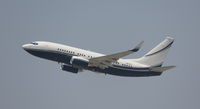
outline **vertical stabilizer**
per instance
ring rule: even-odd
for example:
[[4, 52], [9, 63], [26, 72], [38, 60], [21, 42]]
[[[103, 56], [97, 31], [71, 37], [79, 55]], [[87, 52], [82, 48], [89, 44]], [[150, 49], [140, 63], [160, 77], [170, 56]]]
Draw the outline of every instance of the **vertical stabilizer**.
[[135, 61], [139, 63], [144, 64], [150, 66], [162, 66], [162, 64], [164, 61], [171, 46], [174, 41], [174, 39], [170, 37], [166, 37], [164, 41], [163, 41], [154, 48], [151, 50], [146, 54], [142, 57], [138, 59], [132, 59]]

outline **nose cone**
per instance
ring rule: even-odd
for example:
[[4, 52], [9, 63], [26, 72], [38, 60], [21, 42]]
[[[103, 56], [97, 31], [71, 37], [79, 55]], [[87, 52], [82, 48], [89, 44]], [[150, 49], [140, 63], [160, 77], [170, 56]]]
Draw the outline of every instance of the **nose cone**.
[[30, 45], [29, 44], [26, 44], [22, 45], [22, 47], [25, 51], [26, 50], [30, 49]]

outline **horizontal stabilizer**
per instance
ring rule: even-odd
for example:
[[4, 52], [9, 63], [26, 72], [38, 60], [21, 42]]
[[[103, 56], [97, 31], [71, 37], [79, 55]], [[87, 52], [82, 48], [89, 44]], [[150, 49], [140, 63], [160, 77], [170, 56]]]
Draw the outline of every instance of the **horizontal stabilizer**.
[[160, 67], [150, 68], [150, 71], [158, 72], [162, 72], [173, 68], [177, 66], [167, 66], [165, 67]]

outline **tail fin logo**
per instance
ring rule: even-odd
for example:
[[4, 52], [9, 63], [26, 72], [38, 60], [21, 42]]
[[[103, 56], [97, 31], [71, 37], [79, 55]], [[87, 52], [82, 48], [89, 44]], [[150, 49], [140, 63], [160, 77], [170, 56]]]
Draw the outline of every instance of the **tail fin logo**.
[[163, 51], [168, 48], [171, 47], [172, 43], [173, 45], [173, 41], [165, 47], [160, 50], [156, 51], [153, 53], [145, 55], [146, 56], [150, 56], [158, 53]]

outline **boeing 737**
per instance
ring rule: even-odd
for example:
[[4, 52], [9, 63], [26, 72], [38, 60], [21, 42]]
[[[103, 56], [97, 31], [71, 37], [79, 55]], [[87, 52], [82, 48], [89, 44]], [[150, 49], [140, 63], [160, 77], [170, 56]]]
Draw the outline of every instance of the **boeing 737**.
[[55, 43], [43, 41], [36, 41], [29, 44], [26, 44], [22, 46], [24, 50], [33, 55], [42, 58], [54, 61], [60, 63], [61, 63], [61, 70], [66, 71], [74, 73], [82, 72], [84, 70], [89, 70], [95, 72], [114, 75], [120, 76], [133, 77], [159, 76], [160, 75], [165, 71], [175, 67], [176, 66], [168, 66], [162, 67], [162, 65], [171, 46], [174, 41], [174, 39], [170, 37], [166, 37], [164, 41], [163, 41], [154, 48], [151, 50], [146, 54], [140, 58], [134, 59], [122, 59], [122, 57], [124, 57], [133, 53], [137, 52], [141, 47], [143, 43], [143, 41], [133, 48], [133, 49], [121, 52], [108, 55], [98, 53], [73, 47]]

